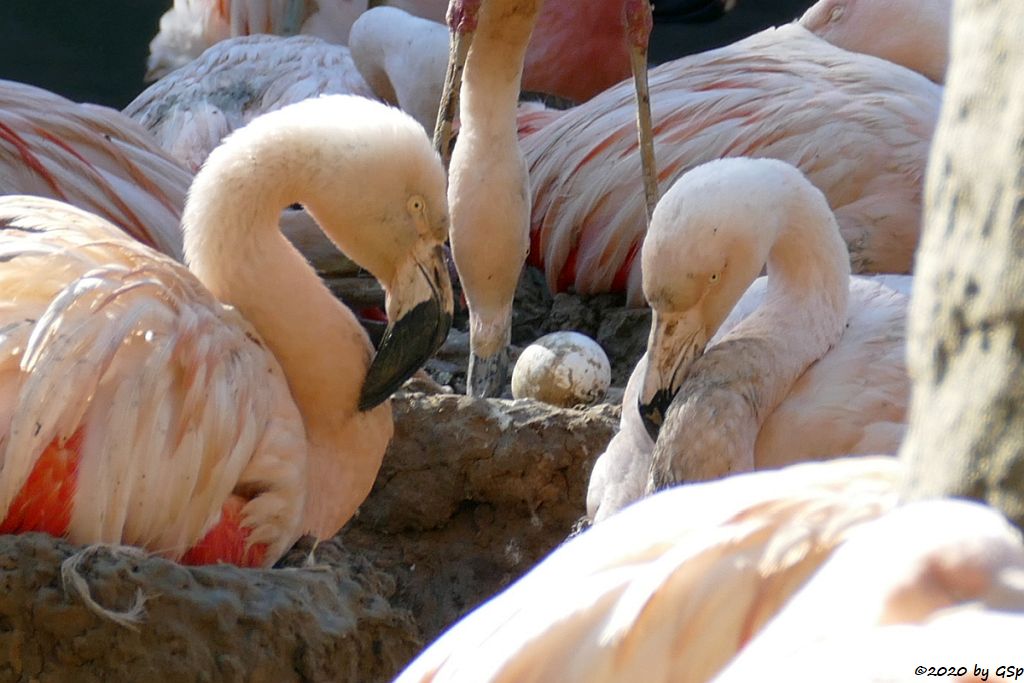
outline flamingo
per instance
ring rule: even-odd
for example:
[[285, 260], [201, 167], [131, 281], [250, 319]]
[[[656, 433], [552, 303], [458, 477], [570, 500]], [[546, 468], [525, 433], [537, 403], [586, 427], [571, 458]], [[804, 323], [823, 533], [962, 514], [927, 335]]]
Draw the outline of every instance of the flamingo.
[[125, 113], [155, 136], [160, 146], [182, 161], [194, 172], [226, 135], [259, 115], [320, 94], [352, 94], [375, 98], [374, 92], [356, 69], [348, 48], [307, 36], [281, 37], [262, 35], [228, 39], [214, 45], [193, 61], [162, 78], [142, 92], [124, 109]]
[[[453, 93], [459, 93], [460, 143], [451, 155], [449, 197], [453, 218], [451, 235], [452, 253], [469, 307], [470, 355], [467, 378], [467, 394], [485, 397], [500, 395], [507, 373], [513, 298], [529, 245], [530, 183], [516, 136], [520, 129], [516, 117], [523, 59], [540, 6], [537, 1], [490, 0], [480, 9], [480, 0], [453, 0], [449, 13], [452, 42], [434, 144], [443, 154], [450, 129]], [[620, 22], [628, 28], [630, 52], [642, 62], [650, 29], [650, 5], [642, 0], [628, 3]], [[647, 187], [650, 198], [656, 187]]]
[[[797, 165], [828, 198], [850, 251], [855, 272], [909, 272], [919, 229], [923, 175], [943, 88], [901, 67], [834, 47], [795, 23], [764, 31], [735, 44], [661, 65], [649, 72], [659, 181], [667, 186], [692, 167], [725, 156], [774, 157]], [[644, 232], [644, 198], [631, 181], [641, 173], [634, 126], [634, 92], [630, 83], [621, 83], [584, 104], [555, 116], [520, 140], [532, 184], [530, 264], [543, 269], [552, 292], [573, 288], [583, 294], [626, 290], [630, 305], [642, 305], [640, 264], [636, 258]]]
[[516, 112], [524, 55], [542, 0], [453, 0], [450, 11], [453, 41], [452, 56], [459, 55], [459, 41], [472, 41], [466, 55], [461, 90], [446, 81], [445, 90], [459, 89], [460, 136], [450, 160], [448, 198], [452, 216], [451, 251], [469, 308], [470, 354], [467, 379], [467, 394], [486, 397], [499, 395], [504, 386], [507, 370], [514, 293], [527, 252], [530, 208], [529, 178], [518, 146]]
[[873, 55], [904, 66], [920, 73], [936, 83], [944, 83], [948, 59], [952, 0], [819, 0], [805, 12], [799, 21], [801, 25], [829, 42], [847, 50]]
[[822, 463], [803, 463], [780, 470], [743, 474], [712, 482], [685, 485], [648, 497], [563, 544], [518, 581], [455, 624], [408, 666], [395, 683], [435, 682], [574, 681], [707, 681], [747, 643], [842, 541], [895, 506], [902, 469], [895, 458], [880, 456], [844, 458]]
[[318, 37], [333, 43], [345, 45], [354, 20], [367, 8], [367, 0], [174, 0], [173, 6], [160, 19], [158, 32], [151, 42], [146, 75], [146, 80], [156, 80], [196, 58], [212, 45], [227, 38], [262, 33], [288, 36], [302, 34]]
[[[651, 488], [840, 455], [896, 453], [904, 433], [909, 390], [904, 354], [910, 276], [850, 277], [849, 260], [835, 220], [823, 195], [792, 165], [773, 159], [734, 158], [711, 161], [688, 172], [665, 193], [657, 207], [642, 251], [644, 292], [654, 312], [647, 352], [632, 374], [623, 407], [622, 430], [595, 465], [588, 491], [588, 512], [593, 520], [603, 519]], [[642, 422], [650, 438], [637, 434]], [[767, 264], [767, 277], [756, 277]]]
[[[80, 543], [115, 542], [136, 545], [187, 563], [226, 561], [255, 566], [270, 566], [302, 532], [331, 537], [351, 516], [370, 490], [393, 429], [388, 396], [441, 344], [451, 323], [451, 286], [440, 254], [448, 223], [443, 170], [420, 125], [401, 112], [354, 95], [310, 99], [258, 118], [229, 137], [209, 158], [191, 186], [182, 219], [188, 268], [131, 239], [100, 217], [50, 199], [25, 196], [0, 197], [0, 279], [3, 304], [0, 418], [0, 532], [42, 530]], [[377, 277], [387, 292], [388, 329], [376, 355], [352, 313], [331, 296], [302, 257], [278, 233], [278, 211], [295, 200], [301, 201], [340, 248]]]

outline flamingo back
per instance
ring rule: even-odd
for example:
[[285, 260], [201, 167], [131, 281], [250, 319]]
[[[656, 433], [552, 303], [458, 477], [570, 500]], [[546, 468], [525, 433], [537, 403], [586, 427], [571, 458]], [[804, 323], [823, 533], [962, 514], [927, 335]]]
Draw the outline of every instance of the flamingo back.
[[137, 240], [177, 259], [182, 258], [182, 242], [179, 227], [181, 209], [192, 175], [163, 152], [147, 132], [121, 113], [101, 106], [76, 103], [42, 89], [10, 81], [0, 81], [0, 194], [30, 194], [62, 200], [91, 212], [115, 224]]
[[331, 44], [314, 37], [298, 36], [287, 38], [264, 35], [232, 38], [216, 44], [194, 61], [150, 86], [125, 108], [124, 112], [155, 136], [160, 146], [195, 171], [226, 135], [261, 114], [322, 94], [353, 94], [376, 99], [373, 91], [358, 72], [347, 47]]
[[[0, 468], [0, 506], [6, 532], [45, 530], [81, 543], [101, 542], [135, 544], [176, 560], [221, 522], [221, 508], [234, 493], [246, 501], [237, 518], [244, 529], [245, 546], [266, 545], [256, 560], [271, 563], [296, 538], [304, 502], [305, 434], [280, 367], [250, 326], [233, 309], [220, 305], [183, 266], [127, 238], [112, 224], [73, 207], [44, 198], [17, 196], [0, 198]], [[53, 471], [53, 462], [67, 464], [59, 492], [31, 487], [49, 483], [37, 470]], [[66, 529], [38, 525], [51, 515], [65, 516]]]
[[[827, 197], [849, 247], [856, 272], [909, 272], [919, 229], [924, 170], [943, 89], [905, 68], [836, 48], [795, 24], [761, 32], [732, 45], [660, 65], [649, 73], [659, 183], [665, 188], [692, 167], [716, 158], [731, 156], [773, 157], [795, 164]], [[624, 81], [581, 106], [566, 112], [521, 140], [533, 187], [531, 264], [543, 268], [553, 291], [572, 287], [584, 294], [627, 289], [632, 303], [641, 303], [638, 251], [646, 226], [632, 84]]]

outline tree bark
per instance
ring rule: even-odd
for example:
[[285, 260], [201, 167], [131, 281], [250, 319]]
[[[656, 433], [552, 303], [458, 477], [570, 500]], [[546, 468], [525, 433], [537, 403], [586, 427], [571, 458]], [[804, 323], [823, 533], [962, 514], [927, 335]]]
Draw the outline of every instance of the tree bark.
[[906, 498], [953, 496], [982, 500], [994, 505], [1019, 526], [1024, 526], [1024, 164], [1024, 3], [1019, 0], [956, 0], [947, 88], [927, 175], [924, 230], [918, 253], [909, 332], [908, 364], [913, 383], [909, 432], [900, 454], [908, 466]]

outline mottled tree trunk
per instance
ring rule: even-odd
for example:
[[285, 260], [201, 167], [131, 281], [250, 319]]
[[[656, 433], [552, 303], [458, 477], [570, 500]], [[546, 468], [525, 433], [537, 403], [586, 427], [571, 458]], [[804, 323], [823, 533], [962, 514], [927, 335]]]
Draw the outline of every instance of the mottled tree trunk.
[[954, 11], [951, 64], [943, 108], [928, 170], [924, 232], [918, 254], [911, 316], [908, 361], [913, 381], [909, 434], [900, 455], [909, 463], [907, 497], [960, 496], [988, 501], [1024, 527], [1024, 3], [1020, 0], [956, 0]]

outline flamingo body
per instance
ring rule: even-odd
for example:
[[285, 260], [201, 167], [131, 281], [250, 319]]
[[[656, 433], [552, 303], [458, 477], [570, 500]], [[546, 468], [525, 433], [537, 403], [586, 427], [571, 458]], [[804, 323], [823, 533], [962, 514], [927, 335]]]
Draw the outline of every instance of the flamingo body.
[[821, 675], [815, 667], [825, 662], [841, 671], [840, 681], [912, 680], [912, 673], [921, 662], [946, 661], [951, 674], [966, 663], [966, 675], [976, 674], [971, 665], [981, 656], [992, 662], [1010, 661], [1018, 647], [1011, 634], [1019, 634], [1024, 622], [1024, 548], [1020, 534], [997, 511], [973, 502], [951, 500], [916, 502], [896, 509], [855, 530], [751, 643], [725, 669], [715, 681], [746, 681], [751, 676], [813, 681]]
[[[302, 423], [280, 368], [249, 325], [236, 312], [217, 303], [182, 266], [125, 237], [117, 228], [94, 216], [48, 199], [13, 196], [0, 199], [0, 247], [6, 260], [0, 272], [6, 319], [2, 376], [5, 434], [0, 510], [7, 510], [0, 528], [8, 532], [43, 531], [59, 536], [140, 545], [180, 558], [204, 533], [236, 548], [251, 530], [275, 557], [285, 550], [302, 513], [305, 448]], [[282, 504], [271, 514], [255, 520], [250, 513], [244, 533], [236, 523], [217, 524], [221, 506], [236, 487], [272, 474], [274, 483], [267, 491]], [[217, 559], [238, 562], [241, 556], [221, 555]]]
[[[184, 165], [160, 147], [147, 131], [121, 112], [101, 106], [76, 103], [42, 89], [19, 83], [0, 80], [0, 194], [28, 194], [61, 200], [110, 221], [135, 239], [181, 261], [183, 255], [181, 213], [193, 175]], [[305, 212], [288, 210], [281, 214], [282, 230], [318, 269], [327, 272], [352, 266], [351, 261], [343, 257]]]
[[[762, 32], [724, 48], [686, 57], [651, 69], [650, 82], [659, 182], [666, 187], [692, 167], [716, 158], [731, 156], [774, 157], [796, 165], [824, 192], [836, 214], [855, 272], [909, 272], [919, 229], [924, 169], [943, 89], [902, 67], [836, 48], [795, 24]], [[640, 190], [640, 156], [636, 145], [633, 85], [623, 82], [520, 139], [530, 175], [533, 195], [530, 264], [543, 268], [552, 291], [572, 287], [582, 294], [627, 289], [630, 303], [642, 303], [639, 252], [645, 226], [644, 198]]]
[[397, 679], [398, 683], [533, 681], [599, 682], [656, 681], [744, 681], [770, 679], [820, 680], [822, 669], [844, 663], [835, 673], [838, 680], [910, 680], [922, 654], [945, 655], [945, 651], [927, 645], [930, 634], [963, 656], [981, 652], [1013, 657], [1024, 612], [1024, 548], [1019, 533], [992, 509], [964, 501], [932, 501], [896, 506], [903, 468], [895, 458], [869, 456], [795, 465], [780, 470], [746, 474], [659, 492], [565, 543], [520, 580], [464, 618], [428, 647]]
[[155, 136], [160, 146], [182, 161], [194, 172], [227, 134], [261, 114], [322, 94], [353, 94], [371, 98], [376, 96], [356, 69], [348, 48], [308, 36], [281, 37], [257, 35], [227, 39], [212, 46], [196, 59], [150, 86], [126, 107], [124, 112]]

